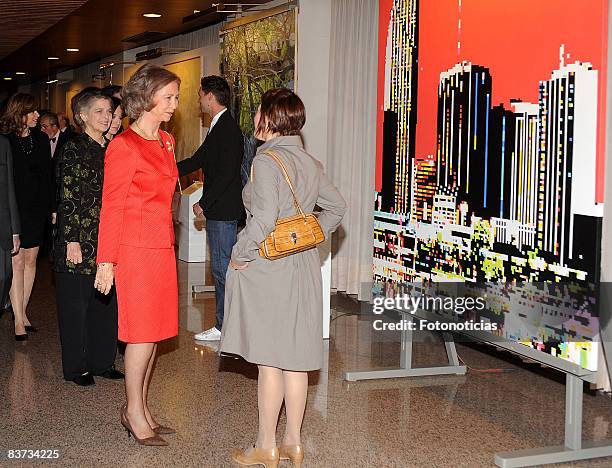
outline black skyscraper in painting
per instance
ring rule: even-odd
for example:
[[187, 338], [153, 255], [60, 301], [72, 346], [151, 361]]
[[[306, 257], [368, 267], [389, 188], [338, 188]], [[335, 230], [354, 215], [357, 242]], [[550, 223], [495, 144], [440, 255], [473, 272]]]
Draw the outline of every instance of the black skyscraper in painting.
[[382, 162], [382, 180], [383, 182], [381, 190], [381, 211], [386, 212], [392, 212], [394, 208], [395, 187], [394, 182], [396, 178], [396, 158], [397, 146], [398, 124], [398, 118], [396, 112], [389, 110], [384, 111], [383, 133]]
[[512, 154], [514, 150], [516, 120], [513, 112], [504, 108], [503, 104], [491, 108], [489, 123], [489, 140], [487, 174], [487, 184], [484, 196], [487, 208], [483, 207], [482, 215], [488, 217], [494, 217], [510, 219], [510, 206], [512, 175]]
[[437, 185], [456, 188], [459, 202], [464, 201], [468, 203], [469, 212], [480, 215], [484, 209], [489, 209], [485, 188], [488, 183], [488, 144], [492, 81], [488, 68], [463, 62], [440, 74], [438, 92], [437, 143]]

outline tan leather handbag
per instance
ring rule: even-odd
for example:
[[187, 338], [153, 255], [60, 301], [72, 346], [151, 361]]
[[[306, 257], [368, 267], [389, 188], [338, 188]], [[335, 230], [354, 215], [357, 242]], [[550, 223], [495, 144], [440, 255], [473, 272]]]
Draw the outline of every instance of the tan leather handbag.
[[[311, 213], [305, 215], [297, 199], [296, 193], [286, 168], [282, 161], [276, 153], [270, 150], [263, 153], [273, 158], [280, 167], [292, 193], [297, 215], [279, 219], [277, 220], [275, 228], [260, 245], [259, 252], [260, 256], [272, 260], [284, 257], [313, 248], [317, 245], [325, 240], [323, 232], [316, 216]], [[251, 166], [251, 180], [253, 177], [253, 170]]]

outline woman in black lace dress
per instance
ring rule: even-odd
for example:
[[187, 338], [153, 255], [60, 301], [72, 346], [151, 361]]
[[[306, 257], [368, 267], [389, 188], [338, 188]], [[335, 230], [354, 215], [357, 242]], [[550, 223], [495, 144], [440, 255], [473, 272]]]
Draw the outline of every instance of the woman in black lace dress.
[[106, 141], [103, 135], [108, 129], [112, 118], [111, 99], [96, 89], [85, 89], [72, 99], [72, 108], [75, 120], [84, 132], [68, 141], [62, 148], [56, 168], [56, 174], [58, 209], [56, 231], [54, 238], [54, 264], [64, 379], [82, 386], [95, 384], [93, 376], [115, 379], [123, 378], [123, 374], [114, 369], [117, 341], [117, 305], [114, 291], [106, 297], [94, 290], [99, 222], [101, 205]]
[[10, 292], [10, 297], [15, 320], [15, 338], [19, 341], [26, 340], [28, 331], [36, 331], [28, 319], [26, 312], [36, 274], [36, 261], [39, 249], [44, 239], [45, 223], [52, 213], [54, 205], [54, 198], [51, 174], [52, 161], [49, 139], [46, 135], [35, 129], [39, 117], [33, 95], [18, 93], [10, 98], [0, 120], [0, 133], [4, 133], [9, 139], [13, 156], [13, 171], [15, 191], [21, 223], [21, 248], [18, 254], [12, 257], [13, 277]]

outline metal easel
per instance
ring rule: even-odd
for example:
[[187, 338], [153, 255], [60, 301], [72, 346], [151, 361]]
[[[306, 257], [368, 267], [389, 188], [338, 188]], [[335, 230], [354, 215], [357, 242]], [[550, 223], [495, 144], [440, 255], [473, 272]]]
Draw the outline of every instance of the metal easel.
[[[395, 367], [387, 368], [380, 368], [368, 370], [352, 370], [344, 372], [344, 380], [351, 381], [378, 379], [443, 375], [453, 374], [456, 375], [465, 375], [467, 370], [466, 366], [460, 365], [453, 336], [452, 333], [442, 332], [449, 364], [444, 366], [416, 368], [412, 367], [413, 333], [412, 329], [406, 329], [401, 331], [401, 345], [400, 364], [399, 368]], [[414, 323], [414, 316], [410, 314], [401, 313], [405, 320], [410, 324]]]

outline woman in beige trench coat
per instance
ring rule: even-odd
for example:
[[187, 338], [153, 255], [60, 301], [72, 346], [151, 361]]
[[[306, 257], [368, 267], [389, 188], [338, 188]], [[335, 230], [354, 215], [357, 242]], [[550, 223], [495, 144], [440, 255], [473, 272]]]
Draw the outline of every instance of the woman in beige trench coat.
[[[259, 244], [274, 230], [276, 220], [296, 214], [292, 194], [279, 166], [266, 152], [273, 151], [283, 162], [294, 185], [299, 202], [304, 212], [312, 212], [316, 204], [321, 209], [318, 218], [326, 238], [337, 228], [346, 210], [345, 201], [323, 172], [321, 164], [304, 150], [299, 133], [305, 122], [304, 105], [297, 95], [286, 89], [275, 89], [264, 94], [255, 119], [256, 136], [265, 142], [254, 157], [252, 176], [242, 192], [247, 215], [246, 226], [239, 235], [233, 250], [226, 281], [225, 312], [220, 349], [222, 353], [236, 354], [257, 365], [259, 370], [258, 392], [259, 431], [255, 446], [245, 451], [235, 450], [232, 459], [242, 465], [262, 464], [269, 468], [276, 468], [279, 459], [291, 459], [295, 466], [300, 466], [304, 456], [300, 435], [306, 401], [308, 382], [307, 371], [320, 369], [322, 365], [322, 283], [320, 258], [316, 248], [272, 261], [259, 256]], [[286, 430], [280, 448], [276, 443], [276, 427], [283, 399], [286, 407]]]

